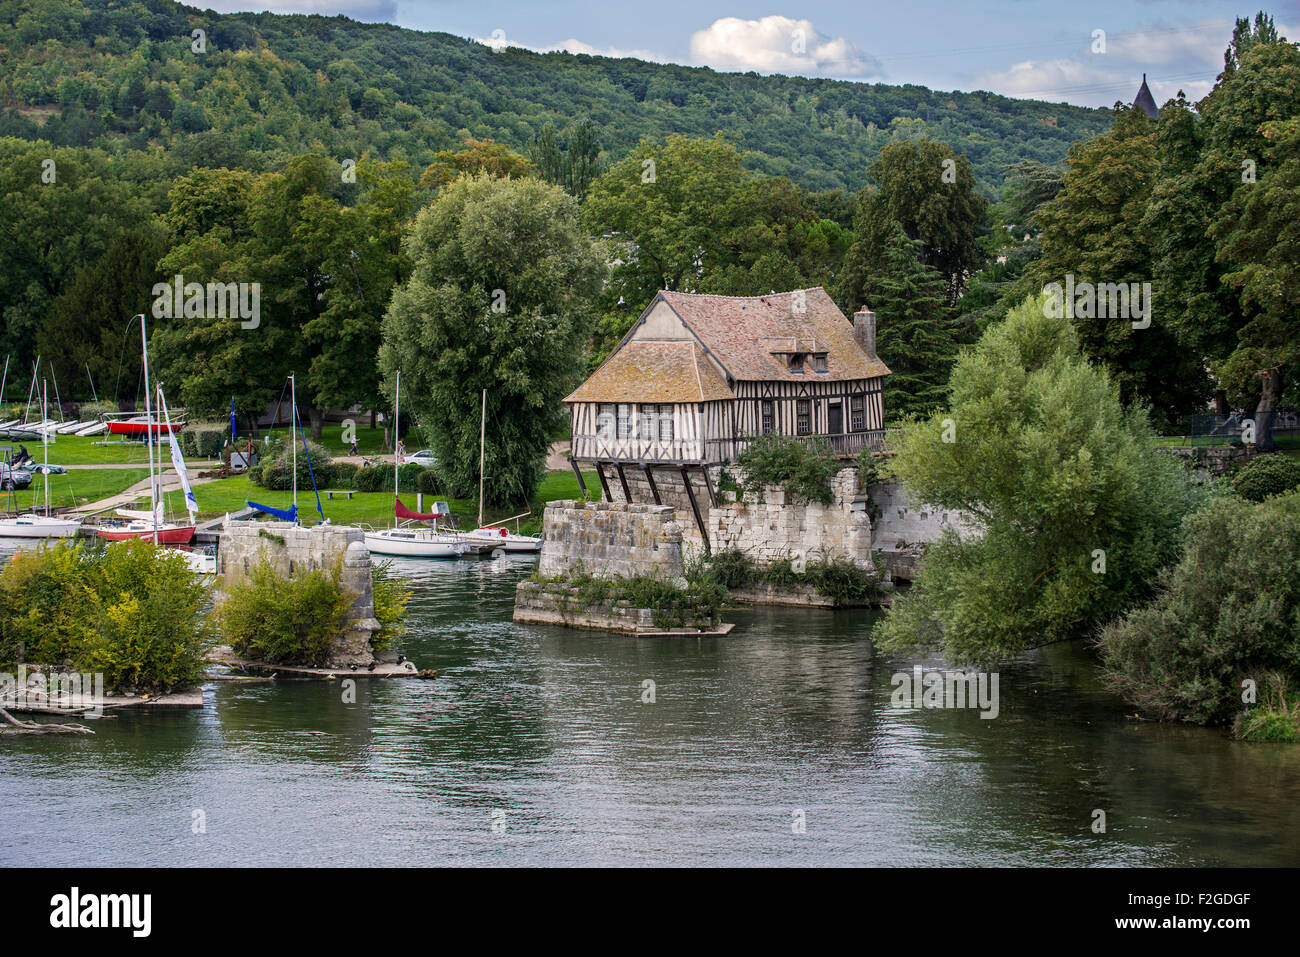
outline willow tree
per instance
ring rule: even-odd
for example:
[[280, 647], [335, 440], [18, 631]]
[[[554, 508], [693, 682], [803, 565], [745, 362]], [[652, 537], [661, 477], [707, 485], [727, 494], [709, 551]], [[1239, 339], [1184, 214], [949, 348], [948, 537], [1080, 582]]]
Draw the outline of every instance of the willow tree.
[[1087, 361], [1069, 319], [1048, 317], [1041, 301], [1029, 298], [986, 332], [975, 348], [958, 358], [951, 378], [949, 409], [905, 428], [893, 469], [915, 500], [969, 513], [982, 529], [963, 538], [952, 532], [928, 548], [919, 578], [877, 629], [876, 639], [891, 652], [937, 649], [954, 662], [993, 662], [1049, 642], [1085, 636], [1151, 592], [1160, 570], [1178, 557], [1181, 519], [1200, 497], [1174, 460], [1153, 453], [1155, 436], [1143, 408], [1125, 408], [1106, 370]]
[[579, 225], [576, 201], [560, 188], [535, 179], [496, 179], [482, 175], [454, 180], [415, 219], [403, 247], [412, 268], [409, 277], [395, 289], [384, 320], [380, 360], [385, 396], [394, 399], [396, 372], [402, 372], [402, 409], [413, 415], [437, 455], [452, 494], [475, 495], [478, 483], [481, 395], [487, 389], [485, 502], [494, 506], [529, 502], [541, 479], [550, 440], [563, 415], [561, 400], [582, 378], [585, 344], [593, 327], [594, 301], [606, 272], [602, 255]]

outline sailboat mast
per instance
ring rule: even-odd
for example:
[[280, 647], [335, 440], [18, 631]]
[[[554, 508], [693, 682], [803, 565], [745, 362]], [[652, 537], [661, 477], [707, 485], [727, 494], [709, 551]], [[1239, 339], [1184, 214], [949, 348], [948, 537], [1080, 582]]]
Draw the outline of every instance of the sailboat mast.
[[296, 513], [298, 492], [297, 485], [296, 456], [296, 430], [297, 418], [296, 395], [296, 376], [291, 374], [290, 378], [291, 388], [291, 430], [293, 481], [293, 506]]
[[396, 373], [395, 396], [394, 434], [393, 438], [394, 444], [395, 501], [394, 528], [397, 526], [396, 507], [399, 491], [400, 457], [400, 441], [400, 369]]
[[39, 354], [33, 368], [33, 375], [29, 389], [29, 393], [24, 412], [24, 423], [30, 422], [30, 408], [37, 381], [40, 355]]
[[480, 448], [480, 478], [479, 501], [478, 527], [483, 528], [483, 505], [485, 448], [486, 388], [482, 393], [482, 402]]
[[4, 376], [0, 376], [0, 405], [3, 405], [4, 401], [5, 387], [7, 384], [7, 371], [9, 366], [11, 355], [7, 355], [3, 375]]
[[88, 362], [86, 364], [86, 369], [92, 390], [92, 396], [95, 403], [98, 404], [97, 392], [96, 391]]
[[[42, 430], [43, 457], [45, 469], [44, 476], [45, 509], [44, 514], [48, 517], [50, 513], [50, 501], [48, 455], [48, 442], [49, 430], [46, 428]], [[48, 419], [48, 385], [43, 384], [42, 420]]]
[[147, 342], [146, 319], [145, 314], [139, 314], [142, 340], [143, 372], [145, 389], [146, 425], [145, 432], [149, 458], [150, 499], [153, 527], [153, 544], [158, 545], [158, 490], [154, 470], [154, 450], [153, 419], [151, 403]]

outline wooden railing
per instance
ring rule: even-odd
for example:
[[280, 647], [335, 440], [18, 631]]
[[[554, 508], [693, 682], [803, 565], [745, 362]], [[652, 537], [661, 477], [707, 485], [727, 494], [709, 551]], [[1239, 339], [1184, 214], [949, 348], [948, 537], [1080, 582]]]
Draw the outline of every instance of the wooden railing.
[[[681, 440], [665, 442], [633, 438], [619, 440], [597, 435], [573, 435], [571, 453], [573, 459], [589, 461], [657, 462], [676, 464], [735, 461], [753, 439], [748, 437], [705, 440]], [[793, 437], [804, 442], [825, 441], [837, 456], [848, 458], [857, 456], [864, 447], [876, 452], [885, 450], [885, 430], [873, 430], [830, 435], [806, 435]]]

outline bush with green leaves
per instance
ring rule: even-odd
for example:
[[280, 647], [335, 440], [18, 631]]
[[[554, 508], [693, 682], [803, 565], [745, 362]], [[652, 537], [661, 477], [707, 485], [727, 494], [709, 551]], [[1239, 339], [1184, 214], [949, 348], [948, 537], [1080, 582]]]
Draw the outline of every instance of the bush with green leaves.
[[835, 456], [830, 444], [821, 438], [808, 441], [780, 435], [766, 435], [752, 440], [738, 458], [738, 465], [743, 471], [745, 487], [757, 491], [768, 486], [781, 487], [794, 501], [830, 505], [833, 501], [831, 480], [844, 465]]
[[422, 470], [416, 479], [416, 491], [426, 495], [437, 495], [443, 490], [443, 484], [437, 471], [431, 468]]
[[1130, 702], [1159, 718], [1206, 724], [1225, 724], [1243, 710], [1243, 681], [1261, 689], [1274, 673], [1293, 681], [1300, 678], [1300, 495], [1291, 495], [1248, 506], [1233, 497], [1217, 498], [1187, 520], [1188, 536], [1181, 560], [1162, 576], [1156, 598], [1104, 629], [1099, 642], [1105, 672], [1112, 685]]
[[394, 646], [406, 633], [405, 619], [407, 606], [411, 596], [411, 590], [405, 581], [394, 572], [392, 561], [387, 560], [372, 566], [373, 604], [376, 618], [383, 627], [371, 640], [372, 648], [377, 652], [384, 651]]
[[871, 604], [879, 600], [882, 594], [881, 582], [878, 573], [865, 571], [846, 559], [828, 558], [797, 564], [792, 561], [780, 561], [761, 566], [740, 549], [731, 548], [714, 554], [708, 561], [712, 575], [724, 587], [730, 590], [744, 590], [769, 586], [784, 587], [810, 586], [817, 593], [831, 600], [836, 607], [847, 607]]
[[1231, 482], [1234, 493], [1251, 502], [1260, 502], [1269, 497], [1286, 493], [1300, 487], [1300, 460], [1281, 453], [1272, 453], [1257, 456], [1244, 463], [1232, 476]]
[[0, 569], [0, 666], [11, 668], [19, 663], [102, 673], [107, 690], [165, 691], [192, 686], [201, 679], [205, 655], [211, 643], [208, 619], [202, 614], [208, 588], [192, 573], [181, 554], [140, 540], [108, 544], [63, 542], [18, 553]]
[[[288, 442], [268, 447], [266, 455], [256, 468], [255, 481], [265, 489], [286, 490], [292, 487], [294, 471], [294, 450]], [[328, 488], [333, 477], [331, 457], [323, 447], [313, 442], [300, 442], [296, 452], [298, 489], [311, 489], [314, 476], [316, 488]]]
[[1268, 676], [1266, 685], [1262, 690], [1258, 706], [1239, 714], [1234, 722], [1233, 729], [1234, 736], [1241, 740], [1257, 742], [1288, 743], [1300, 743], [1300, 693], [1285, 676], [1274, 674]]
[[222, 458], [230, 429], [197, 427], [191, 426], [181, 431], [179, 437], [182, 453], [189, 458], [199, 458], [203, 459]]
[[332, 462], [331, 467], [331, 474], [330, 488], [343, 490], [354, 489], [355, 485], [355, 477], [360, 467], [352, 463], [340, 462]]
[[351, 622], [350, 610], [355, 598], [340, 582], [341, 562], [336, 568], [307, 571], [286, 579], [264, 557], [241, 581], [229, 587], [213, 613], [220, 636], [240, 656], [268, 662], [312, 666], [324, 665], [335, 642], [345, 634]]
[[1107, 372], [1084, 357], [1070, 319], [1049, 317], [1038, 299], [1030, 297], [986, 331], [976, 347], [960, 355], [951, 377], [948, 410], [905, 426], [891, 468], [916, 502], [964, 512], [980, 526], [980, 533], [960, 537], [954, 529], [927, 547], [918, 578], [907, 592], [900, 594], [874, 633], [879, 646], [896, 655], [937, 649], [953, 664], [998, 662], [1045, 643], [1085, 636], [1150, 595], [1161, 570], [1179, 559], [1183, 518], [1206, 498], [1206, 489], [1188, 480], [1178, 462], [1154, 452], [1157, 439], [1143, 408], [1125, 408]]

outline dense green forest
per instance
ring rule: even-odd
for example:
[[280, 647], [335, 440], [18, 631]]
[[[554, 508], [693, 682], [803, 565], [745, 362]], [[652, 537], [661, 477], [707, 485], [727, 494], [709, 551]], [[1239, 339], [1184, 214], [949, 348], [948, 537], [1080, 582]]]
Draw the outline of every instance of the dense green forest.
[[[1103, 131], [1111, 123], [1106, 111], [1020, 100], [984, 93], [945, 93], [918, 87], [748, 74], [582, 55], [538, 54], [512, 47], [498, 52], [471, 40], [334, 17], [207, 12], [163, 0], [4, 0], [0, 8], [0, 135], [46, 139], [58, 146], [99, 146], [113, 153], [163, 148], [163, 168], [177, 174], [194, 165], [239, 167], [258, 172], [282, 169], [293, 156], [312, 150], [342, 160], [367, 154], [424, 168], [437, 151], [457, 146], [466, 138], [490, 138], [521, 151], [549, 125], [562, 129], [584, 116], [594, 122], [608, 160], [617, 160], [643, 139], [678, 133], [694, 137], [731, 133], [751, 169], [790, 178], [807, 189], [859, 189], [868, 163], [892, 140], [925, 136], [967, 155], [985, 192], [992, 197], [1003, 182], [1003, 166], [1019, 160], [1059, 163], [1071, 143]], [[196, 28], [204, 31], [203, 53], [194, 50]]]

